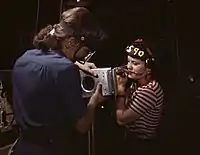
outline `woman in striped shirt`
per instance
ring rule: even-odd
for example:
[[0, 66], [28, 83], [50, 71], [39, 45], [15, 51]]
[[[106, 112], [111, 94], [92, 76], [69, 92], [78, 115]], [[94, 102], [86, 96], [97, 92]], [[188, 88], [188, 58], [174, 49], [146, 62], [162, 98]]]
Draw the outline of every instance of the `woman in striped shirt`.
[[[125, 49], [128, 54], [128, 60], [127, 69], [124, 75], [117, 75], [118, 87], [118, 94], [116, 100], [116, 113], [117, 123], [126, 127], [126, 137], [125, 135], [126, 143], [126, 150], [131, 154], [137, 155], [150, 154], [155, 154], [153, 147], [156, 134], [157, 128], [159, 124], [163, 107], [163, 91], [159, 83], [155, 79], [152, 74], [153, 59], [152, 54], [149, 48], [145, 47], [143, 40], [137, 40]], [[132, 81], [131, 86], [127, 88], [127, 83], [128, 79]]]

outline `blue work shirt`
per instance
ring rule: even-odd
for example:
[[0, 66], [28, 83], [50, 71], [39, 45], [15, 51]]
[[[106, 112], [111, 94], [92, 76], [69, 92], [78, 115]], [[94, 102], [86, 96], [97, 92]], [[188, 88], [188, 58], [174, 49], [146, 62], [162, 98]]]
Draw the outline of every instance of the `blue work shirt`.
[[47, 132], [62, 135], [62, 131], [67, 133], [70, 127], [74, 126], [74, 124], [84, 113], [86, 109], [86, 106], [83, 100], [82, 95], [80, 79], [80, 74], [77, 66], [59, 51], [50, 50], [45, 52], [37, 49], [33, 49], [25, 52], [21, 57], [17, 59], [13, 69], [13, 101], [14, 101], [13, 105], [15, 117], [16, 121], [20, 127], [22, 133], [29, 130], [36, 129], [38, 134], [37, 136], [43, 136], [44, 132]]

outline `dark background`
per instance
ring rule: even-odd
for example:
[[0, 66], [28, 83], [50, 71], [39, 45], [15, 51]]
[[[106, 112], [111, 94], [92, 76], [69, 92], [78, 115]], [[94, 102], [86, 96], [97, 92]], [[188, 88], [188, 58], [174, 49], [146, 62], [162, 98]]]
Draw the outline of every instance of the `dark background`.
[[[123, 63], [125, 57], [124, 48], [129, 42], [138, 37], [143, 37], [147, 40], [149, 45], [156, 57], [159, 68], [159, 78], [164, 89], [165, 93], [165, 109], [161, 125], [159, 137], [161, 142], [160, 148], [163, 154], [199, 154], [198, 146], [199, 134], [199, 99], [200, 95], [199, 68], [200, 63], [199, 58], [199, 47], [198, 38], [199, 30], [198, 19], [199, 9], [196, 1], [150, 0], [87, 0], [83, 0], [78, 5], [86, 5], [94, 14], [98, 19], [102, 26], [108, 33], [109, 37], [103, 44], [96, 55], [94, 60], [99, 67], [110, 66], [116, 66]], [[27, 49], [32, 48], [32, 39], [37, 31], [48, 24], [53, 24], [58, 22], [61, 11], [74, 6], [73, 0], [64, 0], [62, 3], [58, 0], [39, 0], [39, 4], [37, 0], [20, 0], [16, 1], [6, 1], [1, 6], [2, 15], [1, 22], [1, 53], [0, 70], [11, 70], [15, 60]], [[95, 139], [96, 143], [95, 148], [96, 154], [110, 154], [119, 144], [121, 133], [121, 129], [117, 127], [115, 123], [113, 123], [114, 117], [112, 112], [113, 108], [112, 104], [107, 106], [103, 109], [99, 109], [95, 127]]]

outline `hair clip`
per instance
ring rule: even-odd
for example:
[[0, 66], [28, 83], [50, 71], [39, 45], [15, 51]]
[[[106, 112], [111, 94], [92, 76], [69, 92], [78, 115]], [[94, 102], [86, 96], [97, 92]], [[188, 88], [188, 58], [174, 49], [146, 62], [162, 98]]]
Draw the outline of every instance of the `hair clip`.
[[144, 40], [142, 39], [137, 39], [133, 42], [144, 42]]
[[85, 39], [85, 37], [83, 35], [81, 38], [81, 41], [84, 41]]

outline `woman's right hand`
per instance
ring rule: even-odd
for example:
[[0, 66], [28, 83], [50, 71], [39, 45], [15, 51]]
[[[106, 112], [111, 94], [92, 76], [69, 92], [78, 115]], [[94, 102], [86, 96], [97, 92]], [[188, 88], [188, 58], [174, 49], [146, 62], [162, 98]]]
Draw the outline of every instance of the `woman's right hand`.
[[91, 101], [92, 99], [95, 103], [95, 104], [99, 105], [100, 104], [108, 99], [108, 97], [104, 97], [102, 94], [102, 85], [100, 84], [98, 84], [96, 88], [95, 92], [91, 97]]
[[125, 94], [126, 84], [128, 79], [127, 76], [123, 76], [117, 75], [117, 95], [124, 95]]

